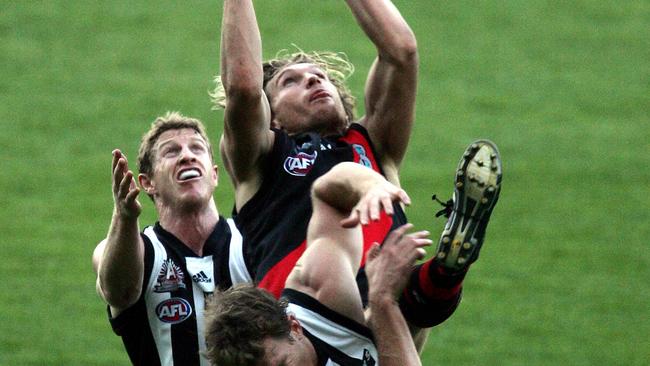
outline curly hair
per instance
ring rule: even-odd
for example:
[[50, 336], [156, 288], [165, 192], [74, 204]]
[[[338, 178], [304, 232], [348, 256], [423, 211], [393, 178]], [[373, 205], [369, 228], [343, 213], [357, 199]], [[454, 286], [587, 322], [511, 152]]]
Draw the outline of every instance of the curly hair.
[[[347, 56], [343, 53], [327, 51], [318, 51], [306, 52], [298, 49], [298, 51], [291, 53], [285, 49], [277, 53], [275, 58], [265, 61], [262, 66], [264, 75], [263, 86], [265, 91], [268, 83], [280, 70], [287, 66], [300, 63], [308, 63], [316, 65], [324, 71], [334, 86], [336, 87], [341, 98], [344, 109], [349, 121], [354, 121], [355, 117], [355, 112], [356, 100], [344, 82], [354, 73], [354, 65], [347, 60]], [[226, 102], [225, 90], [219, 74], [215, 78], [216, 87], [210, 95], [213, 103], [213, 109], [221, 109], [225, 108]]]
[[266, 338], [290, 339], [290, 327], [286, 312], [287, 302], [283, 300], [278, 300], [267, 291], [248, 284], [233, 287], [223, 292], [217, 292], [208, 303], [205, 313], [206, 325], [205, 331], [207, 347], [205, 354], [213, 365], [226, 366], [252, 366], [259, 365], [265, 354], [263, 343]]
[[151, 175], [155, 162], [155, 151], [154, 147], [160, 135], [167, 131], [188, 128], [193, 129], [204, 139], [211, 157], [214, 161], [213, 151], [204, 125], [200, 120], [184, 116], [178, 112], [167, 112], [164, 116], [156, 118], [149, 130], [142, 137], [139, 149], [138, 158], [138, 169], [141, 174]]

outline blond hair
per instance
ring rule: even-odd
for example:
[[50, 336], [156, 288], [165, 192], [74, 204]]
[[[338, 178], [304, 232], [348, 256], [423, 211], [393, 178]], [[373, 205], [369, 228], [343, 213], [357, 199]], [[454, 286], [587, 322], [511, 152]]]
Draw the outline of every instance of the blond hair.
[[[291, 53], [287, 50], [282, 50], [276, 54], [275, 58], [265, 61], [262, 66], [264, 75], [263, 86], [265, 91], [268, 83], [280, 70], [287, 66], [300, 63], [308, 63], [316, 65], [325, 72], [332, 83], [337, 89], [341, 98], [345, 112], [349, 121], [355, 120], [355, 99], [345, 83], [347, 79], [354, 73], [354, 68], [353, 64], [349, 62], [346, 55], [342, 53], [327, 51], [319, 51], [305, 52], [296, 47], [299, 51]], [[225, 90], [219, 74], [215, 79], [216, 86], [213, 92], [210, 94], [213, 105], [213, 109], [223, 109], [226, 105], [226, 97]]]

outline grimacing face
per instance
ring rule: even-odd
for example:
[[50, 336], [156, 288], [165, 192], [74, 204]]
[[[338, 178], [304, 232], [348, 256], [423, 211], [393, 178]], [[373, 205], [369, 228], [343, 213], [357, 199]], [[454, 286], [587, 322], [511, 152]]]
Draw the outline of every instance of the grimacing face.
[[207, 142], [201, 136], [198, 132], [191, 128], [184, 128], [165, 131], [159, 137], [154, 146], [153, 163], [153, 171], [152, 176], [141, 180], [141, 184], [149, 194], [153, 194], [156, 201], [160, 200], [163, 205], [173, 207], [179, 205], [183, 207], [188, 207], [205, 204], [211, 198], [218, 181], [217, 167], [213, 165]]
[[347, 126], [347, 118], [340, 95], [336, 87], [330, 80], [324, 71], [314, 64], [306, 63], [297, 63], [285, 66], [267, 83], [266, 92], [269, 98], [273, 117], [272, 127], [280, 128], [291, 134], [306, 132], [318, 132], [324, 134], [331, 134], [342, 133]]

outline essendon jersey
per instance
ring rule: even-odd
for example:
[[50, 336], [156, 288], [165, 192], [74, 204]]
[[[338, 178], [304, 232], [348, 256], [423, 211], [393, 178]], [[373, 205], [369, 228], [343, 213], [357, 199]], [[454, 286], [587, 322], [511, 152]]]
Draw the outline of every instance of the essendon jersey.
[[252, 281], [242, 261], [242, 239], [233, 222], [220, 217], [218, 223], [204, 245], [203, 256], [198, 256], [171, 233], [167, 232], [158, 224], [146, 228], [141, 235], [145, 244], [145, 273], [141, 296], [133, 306], [123, 311], [110, 321], [115, 333], [121, 336], [131, 362], [136, 365], [209, 365], [207, 359], [199, 355], [205, 350], [204, 323], [203, 319], [205, 300], [217, 289], [225, 289], [234, 284]]
[[[313, 182], [337, 164], [343, 162], [356, 162], [383, 174], [366, 130], [360, 124], [352, 124], [344, 136], [325, 138], [313, 133], [309, 133], [291, 137], [282, 131], [275, 130], [275, 143], [264, 165], [263, 179], [259, 191], [233, 216], [244, 238], [244, 252], [246, 264], [256, 283], [279, 297], [288, 275], [306, 248], [306, 236], [308, 224], [312, 213], [310, 190]], [[407, 222], [402, 209], [397, 204], [395, 210], [396, 214], [392, 217], [384, 215], [380, 221], [364, 227], [364, 253], [374, 241], [381, 243], [390, 229]], [[361, 269], [358, 281], [364, 300], [367, 289], [366, 278]]]
[[309, 295], [290, 289], [284, 289], [281, 296], [288, 300], [287, 312], [294, 314], [302, 326], [305, 335], [311, 342], [316, 352], [319, 366], [377, 366], [378, 354], [370, 329], [363, 325], [328, 308]]

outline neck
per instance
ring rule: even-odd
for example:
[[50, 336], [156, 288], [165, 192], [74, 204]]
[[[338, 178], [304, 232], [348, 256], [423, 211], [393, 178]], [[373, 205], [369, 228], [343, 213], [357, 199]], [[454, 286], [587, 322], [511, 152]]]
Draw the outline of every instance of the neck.
[[305, 336], [305, 341], [306, 341], [304, 345], [307, 350], [308, 350], [307, 355], [306, 365], [310, 365], [317, 366], [318, 364], [318, 357], [315, 348], [310, 340], [306, 337]]
[[194, 252], [198, 255], [202, 255], [204, 244], [214, 229], [219, 220], [219, 214], [214, 199], [210, 199], [208, 204], [199, 208], [176, 209], [169, 207], [157, 207], [159, 215], [159, 221], [161, 226], [180, 240]]
[[322, 122], [318, 124], [313, 125], [309, 128], [298, 130], [297, 131], [285, 130], [288, 135], [293, 136], [304, 133], [308, 133], [312, 132], [324, 137], [338, 135], [343, 135], [349, 127], [350, 123], [337, 120], [336, 121]]

